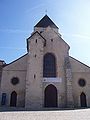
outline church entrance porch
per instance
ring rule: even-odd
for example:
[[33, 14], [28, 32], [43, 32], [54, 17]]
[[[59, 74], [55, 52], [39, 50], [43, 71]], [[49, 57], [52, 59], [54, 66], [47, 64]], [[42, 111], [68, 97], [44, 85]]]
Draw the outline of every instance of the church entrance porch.
[[44, 95], [44, 106], [46, 107], [50, 107], [48, 108], [53, 107], [57, 107], [57, 90], [55, 86], [51, 84], [49, 85], [45, 88]]

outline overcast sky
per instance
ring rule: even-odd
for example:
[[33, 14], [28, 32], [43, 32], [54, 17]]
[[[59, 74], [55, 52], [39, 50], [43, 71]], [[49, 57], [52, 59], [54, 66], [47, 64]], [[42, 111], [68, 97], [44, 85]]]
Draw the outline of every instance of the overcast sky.
[[0, 0], [0, 59], [6, 61], [6, 63], [9, 63], [14, 60], [23, 55], [27, 52], [26, 47], [26, 38], [28, 38], [33, 30], [34, 25], [46, 14], [45, 10], [46, 11], [47, 10], [47, 14], [54, 22], [59, 28], [59, 31], [62, 36], [62, 37], [70, 46], [70, 56], [71, 56], [90, 66], [90, 0], [35, 0], [37, 1], [31, 0]]

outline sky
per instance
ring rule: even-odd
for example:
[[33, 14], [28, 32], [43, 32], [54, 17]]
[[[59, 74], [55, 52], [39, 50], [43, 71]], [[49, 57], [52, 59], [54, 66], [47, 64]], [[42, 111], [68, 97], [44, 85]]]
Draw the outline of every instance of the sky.
[[33, 32], [33, 28], [38, 21], [46, 14], [46, 10], [47, 10], [47, 14], [54, 22], [59, 28], [59, 32], [62, 36], [63, 39], [68, 43], [70, 47], [70, 52], [69, 50], [70, 56], [71, 56], [84, 63], [90, 66], [90, 0], [35, 0], [37, 1], [31, 0], [0, 0], [0, 60], [5, 60], [6, 63], [9, 63], [18, 58], [26, 53], [27, 53], [26, 40], [31, 34]]

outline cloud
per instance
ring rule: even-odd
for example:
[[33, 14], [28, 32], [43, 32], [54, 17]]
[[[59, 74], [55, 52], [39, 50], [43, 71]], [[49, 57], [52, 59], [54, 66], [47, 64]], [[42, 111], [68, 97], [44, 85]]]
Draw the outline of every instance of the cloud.
[[30, 30], [26, 30], [14, 29], [10, 29], [6, 28], [8, 29], [0, 29], [0, 32], [4, 32], [11, 33], [30, 33]]
[[77, 34], [73, 34], [70, 36], [81, 38], [86, 39], [90, 39], [90, 36]]
[[75, 37], [85, 39], [89, 39], [90, 41], [90, 36], [88, 35], [75, 34], [64, 33], [63, 36]]
[[40, 4], [36, 6], [26, 10], [25, 13], [27, 13], [35, 10], [41, 7], [45, 6], [45, 4]]

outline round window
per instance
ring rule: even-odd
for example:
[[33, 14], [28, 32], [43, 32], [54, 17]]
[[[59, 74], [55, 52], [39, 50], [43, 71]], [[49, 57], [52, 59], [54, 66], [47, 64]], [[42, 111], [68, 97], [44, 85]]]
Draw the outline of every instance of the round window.
[[13, 77], [11, 80], [11, 82], [14, 86], [15, 85], [19, 83], [19, 79], [17, 77]]
[[86, 81], [83, 79], [79, 79], [78, 84], [82, 87], [84, 87], [86, 85]]

